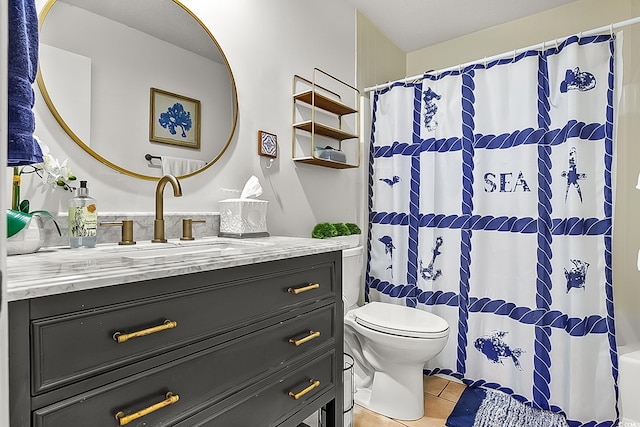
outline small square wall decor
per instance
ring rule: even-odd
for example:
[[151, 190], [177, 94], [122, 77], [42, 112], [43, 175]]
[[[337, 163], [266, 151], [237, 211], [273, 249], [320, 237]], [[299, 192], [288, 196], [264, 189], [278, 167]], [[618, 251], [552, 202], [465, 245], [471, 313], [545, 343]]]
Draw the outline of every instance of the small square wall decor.
[[273, 158], [277, 158], [277, 135], [273, 134], [263, 131], [258, 131], [258, 154], [262, 156]]

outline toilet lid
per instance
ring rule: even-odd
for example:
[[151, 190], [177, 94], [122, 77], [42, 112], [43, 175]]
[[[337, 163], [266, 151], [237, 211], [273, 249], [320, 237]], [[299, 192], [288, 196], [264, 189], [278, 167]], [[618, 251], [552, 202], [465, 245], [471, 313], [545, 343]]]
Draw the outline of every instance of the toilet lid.
[[355, 310], [355, 319], [358, 324], [377, 331], [406, 337], [427, 338], [438, 338], [448, 335], [449, 331], [449, 325], [445, 320], [434, 314], [418, 309], [393, 304], [376, 302], [372, 302]]

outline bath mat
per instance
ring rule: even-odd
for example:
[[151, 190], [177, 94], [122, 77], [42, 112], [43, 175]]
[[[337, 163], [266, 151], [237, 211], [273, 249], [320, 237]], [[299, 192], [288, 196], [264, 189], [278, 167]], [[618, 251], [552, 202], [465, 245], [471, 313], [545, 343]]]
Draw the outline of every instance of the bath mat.
[[488, 389], [469, 387], [464, 391], [446, 422], [446, 426], [451, 427], [568, 427], [566, 419], [560, 414], [533, 408], [526, 405], [506, 394]]

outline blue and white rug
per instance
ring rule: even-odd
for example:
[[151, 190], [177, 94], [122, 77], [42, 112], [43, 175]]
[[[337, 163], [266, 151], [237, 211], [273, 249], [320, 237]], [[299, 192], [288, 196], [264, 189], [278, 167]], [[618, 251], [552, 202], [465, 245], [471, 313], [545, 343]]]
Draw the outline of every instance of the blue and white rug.
[[559, 414], [530, 407], [504, 393], [482, 388], [469, 387], [464, 391], [446, 422], [446, 426], [453, 427], [568, 427], [565, 417]]

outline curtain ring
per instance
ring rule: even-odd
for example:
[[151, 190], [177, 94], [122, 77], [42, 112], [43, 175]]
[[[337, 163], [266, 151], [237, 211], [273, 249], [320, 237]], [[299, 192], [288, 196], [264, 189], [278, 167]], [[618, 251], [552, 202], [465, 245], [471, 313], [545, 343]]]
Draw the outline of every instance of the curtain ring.
[[517, 55], [517, 49], [514, 49], [512, 62], [515, 62]]
[[483, 64], [484, 62], [484, 67], [486, 70], [487, 64], [487, 58], [485, 55], [484, 59]]
[[613, 23], [611, 23], [610, 26], [610, 36], [613, 37], [614, 35], [613, 27]]
[[554, 39], [555, 45], [556, 50], [557, 50], [559, 49], [558, 40], [559, 39]]

